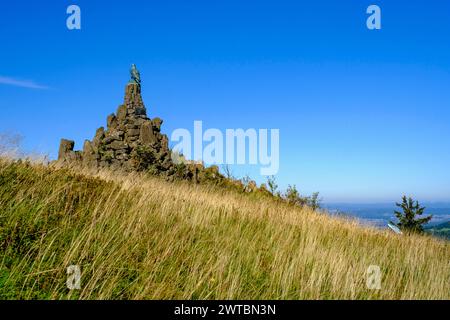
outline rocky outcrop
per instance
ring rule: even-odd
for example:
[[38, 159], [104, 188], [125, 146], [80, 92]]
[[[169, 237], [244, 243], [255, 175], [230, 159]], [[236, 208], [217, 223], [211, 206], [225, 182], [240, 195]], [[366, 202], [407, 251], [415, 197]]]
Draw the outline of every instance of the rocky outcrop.
[[173, 175], [174, 168], [168, 144], [168, 137], [160, 132], [163, 121], [159, 118], [150, 119], [147, 115], [147, 111], [142, 100], [140, 83], [131, 80], [126, 86], [124, 103], [118, 107], [117, 111], [107, 117], [106, 129], [102, 127], [97, 130], [93, 139], [84, 141], [83, 151], [74, 151], [74, 141], [62, 139], [60, 145], [57, 163], [63, 165], [75, 162], [90, 166], [115, 168], [119, 169], [140, 171], [145, 170], [152, 170], [160, 174]]

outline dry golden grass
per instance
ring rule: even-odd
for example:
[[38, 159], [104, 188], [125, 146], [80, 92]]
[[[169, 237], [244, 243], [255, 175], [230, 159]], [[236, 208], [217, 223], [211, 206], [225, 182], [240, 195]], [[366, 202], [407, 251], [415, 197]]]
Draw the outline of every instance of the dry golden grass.
[[[0, 274], [0, 298], [81, 299], [450, 299], [450, 246], [447, 242], [424, 236], [402, 236], [361, 226], [355, 222], [336, 218], [305, 208], [294, 207], [271, 199], [254, 197], [214, 187], [168, 182], [135, 174], [125, 175], [109, 172], [74, 171], [0, 161], [0, 239], [1, 243]], [[70, 265], [80, 265], [82, 270], [82, 290], [66, 289], [66, 268]], [[377, 264], [382, 270], [381, 290], [371, 290], [366, 287], [367, 267]]]

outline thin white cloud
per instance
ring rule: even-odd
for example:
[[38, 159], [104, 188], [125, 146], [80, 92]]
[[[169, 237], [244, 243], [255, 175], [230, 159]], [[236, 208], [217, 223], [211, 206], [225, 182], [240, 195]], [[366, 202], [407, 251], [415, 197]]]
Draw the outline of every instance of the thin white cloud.
[[26, 80], [16, 79], [9, 77], [0, 76], [0, 84], [2, 84], [20, 87], [34, 89], [49, 89], [49, 87], [42, 85], [39, 84], [31, 80]]

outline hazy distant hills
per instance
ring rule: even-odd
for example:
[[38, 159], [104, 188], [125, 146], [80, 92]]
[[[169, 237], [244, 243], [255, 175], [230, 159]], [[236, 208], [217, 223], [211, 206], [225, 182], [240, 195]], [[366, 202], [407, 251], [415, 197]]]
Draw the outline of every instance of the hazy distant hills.
[[[357, 218], [363, 222], [378, 227], [386, 227], [388, 222], [391, 220], [395, 222], [395, 218], [394, 211], [396, 208], [394, 203], [364, 204], [338, 203], [328, 203], [323, 206], [329, 210], [331, 214], [341, 214]], [[422, 205], [426, 207], [425, 214], [428, 215], [432, 214], [433, 218], [428, 226], [429, 227], [433, 227], [450, 222], [450, 203], [441, 202], [431, 203], [423, 202]]]
[[427, 232], [436, 236], [442, 237], [450, 240], [450, 221], [447, 221], [447, 222], [427, 228], [426, 231]]

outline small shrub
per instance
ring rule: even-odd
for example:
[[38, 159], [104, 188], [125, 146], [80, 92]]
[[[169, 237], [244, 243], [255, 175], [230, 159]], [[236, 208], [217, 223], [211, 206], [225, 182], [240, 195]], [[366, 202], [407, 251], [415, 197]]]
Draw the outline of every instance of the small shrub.
[[146, 146], [138, 146], [138, 147], [134, 149], [131, 155], [132, 163], [134, 168], [139, 171], [143, 171], [148, 170], [151, 166], [153, 164], [156, 162], [156, 156], [153, 150], [150, 148]]

